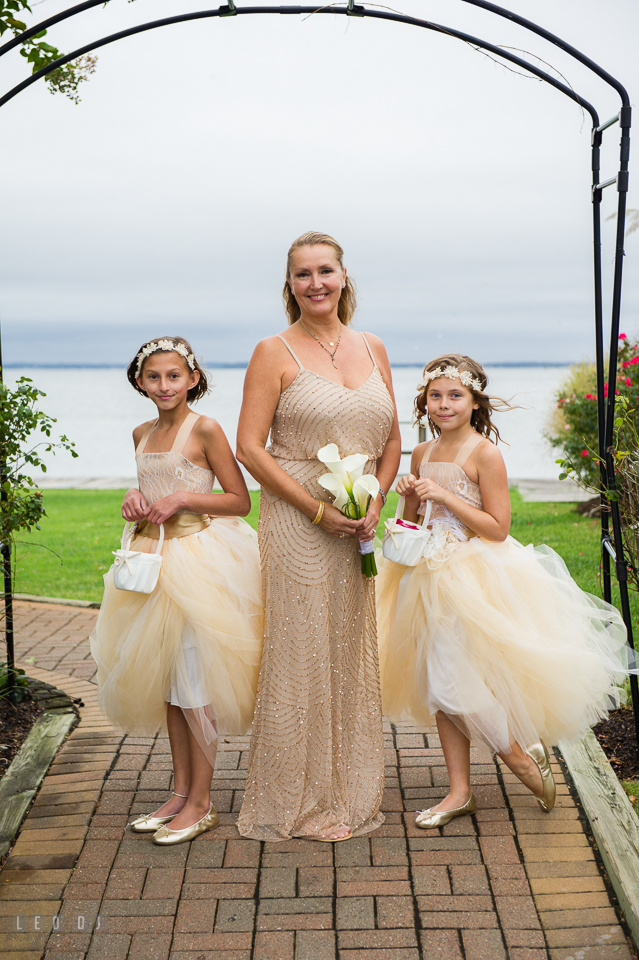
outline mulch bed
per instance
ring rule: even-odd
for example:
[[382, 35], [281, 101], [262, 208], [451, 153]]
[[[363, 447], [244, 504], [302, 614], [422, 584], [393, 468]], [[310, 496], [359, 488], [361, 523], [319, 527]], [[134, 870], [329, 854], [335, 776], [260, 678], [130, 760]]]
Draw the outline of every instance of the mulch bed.
[[608, 720], [594, 727], [594, 732], [615, 773], [620, 780], [630, 780], [639, 779], [639, 757], [637, 753], [637, 741], [633, 713], [632, 709], [620, 709], [611, 712]]
[[44, 707], [29, 699], [25, 699], [15, 707], [10, 704], [7, 699], [0, 699], [0, 778], [3, 776], [31, 730], [36, 719], [43, 711]]

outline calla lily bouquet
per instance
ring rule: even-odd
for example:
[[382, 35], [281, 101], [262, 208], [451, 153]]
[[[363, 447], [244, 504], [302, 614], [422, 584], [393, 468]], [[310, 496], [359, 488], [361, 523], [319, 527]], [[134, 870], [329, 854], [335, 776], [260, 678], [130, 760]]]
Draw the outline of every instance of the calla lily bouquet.
[[[317, 457], [327, 468], [329, 472], [319, 477], [317, 483], [334, 496], [333, 505], [349, 519], [357, 520], [365, 516], [370, 503], [377, 497], [380, 487], [379, 482], [373, 474], [362, 474], [368, 459], [365, 454], [354, 454], [340, 459], [338, 445], [331, 443], [318, 450]], [[374, 554], [373, 541], [360, 541], [361, 565], [363, 576], [376, 577], [377, 571]]]

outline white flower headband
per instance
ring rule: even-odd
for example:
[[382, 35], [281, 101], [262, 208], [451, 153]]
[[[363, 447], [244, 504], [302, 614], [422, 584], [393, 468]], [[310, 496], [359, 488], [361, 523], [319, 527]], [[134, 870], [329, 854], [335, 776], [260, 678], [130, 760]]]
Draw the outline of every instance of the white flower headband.
[[442, 377], [452, 379], [459, 379], [463, 385], [476, 391], [481, 392], [483, 388], [481, 382], [477, 379], [473, 377], [469, 371], [461, 371], [455, 366], [450, 365], [444, 368], [438, 367], [431, 371], [425, 371], [421, 382], [417, 385], [418, 389], [428, 386], [429, 382]]
[[168, 339], [163, 339], [148, 343], [136, 356], [137, 364], [135, 374], [136, 379], [140, 376], [143, 363], [149, 356], [158, 351], [171, 352], [176, 352], [182, 356], [186, 361], [191, 371], [195, 371], [195, 358], [182, 343], [174, 343]]

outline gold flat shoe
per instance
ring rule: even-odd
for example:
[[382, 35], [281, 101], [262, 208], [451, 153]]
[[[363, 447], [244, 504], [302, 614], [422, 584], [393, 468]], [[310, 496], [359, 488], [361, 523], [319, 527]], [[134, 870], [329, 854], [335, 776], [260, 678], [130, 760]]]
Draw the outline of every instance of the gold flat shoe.
[[543, 792], [542, 797], [538, 797], [533, 794], [543, 812], [549, 813], [554, 807], [556, 796], [556, 787], [550, 764], [550, 759], [546, 748], [542, 741], [531, 745], [527, 748], [526, 752], [536, 764], [539, 769], [542, 778]]
[[474, 793], [471, 792], [469, 800], [462, 806], [451, 810], [441, 811], [434, 811], [430, 809], [419, 811], [415, 822], [418, 827], [424, 829], [431, 829], [444, 826], [453, 819], [464, 815], [476, 813], [477, 803]]
[[177, 814], [166, 817], [155, 817], [152, 813], [138, 818], [131, 823], [130, 827], [132, 831], [142, 833], [155, 833], [160, 827], [174, 819]]
[[[145, 833], [155, 833], [159, 828], [172, 820], [178, 813], [164, 817], [157, 817], [153, 814], [146, 815], [138, 818], [131, 823], [130, 827], [134, 832]], [[172, 796], [177, 796], [188, 800], [188, 796], [179, 794], [173, 791]]]
[[201, 834], [218, 826], [219, 822], [219, 815], [212, 805], [211, 806], [208, 813], [202, 818], [194, 824], [181, 830], [172, 830], [165, 826], [161, 826], [153, 836], [152, 840], [155, 844], [162, 845], [172, 845], [192, 840]]

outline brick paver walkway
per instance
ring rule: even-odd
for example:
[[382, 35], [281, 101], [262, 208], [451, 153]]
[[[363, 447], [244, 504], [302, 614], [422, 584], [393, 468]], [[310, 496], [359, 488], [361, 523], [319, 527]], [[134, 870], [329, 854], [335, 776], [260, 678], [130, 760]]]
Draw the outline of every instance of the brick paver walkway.
[[[629, 960], [633, 957], [586, 831], [583, 817], [556, 762], [559, 798], [552, 815], [543, 815], [530, 795], [483, 750], [473, 750], [473, 776], [479, 808], [475, 817], [456, 820], [440, 831], [421, 831], [414, 827], [414, 811], [441, 797], [448, 779], [437, 739], [409, 727], [386, 727], [387, 788], [384, 803], [387, 824], [370, 836], [334, 845], [299, 840], [271, 846], [240, 838], [234, 824], [241, 802], [249, 738], [228, 741], [216, 767], [213, 798], [222, 826], [191, 843], [165, 849], [125, 829], [133, 814], [148, 812], [165, 799], [172, 779], [167, 740], [122, 737], [100, 716], [87, 640], [96, 611], [24, 603], [18, 606], [19, 658], [36, 658], [30, 674], [83, 697], [82, 720], [53, 763], [0, 876], [0, 960], [126, 960], [470, 960]], [[49, 932], [54, 915], [63, 930]], [[101, 930], [90, 932], [98, 916]]]

